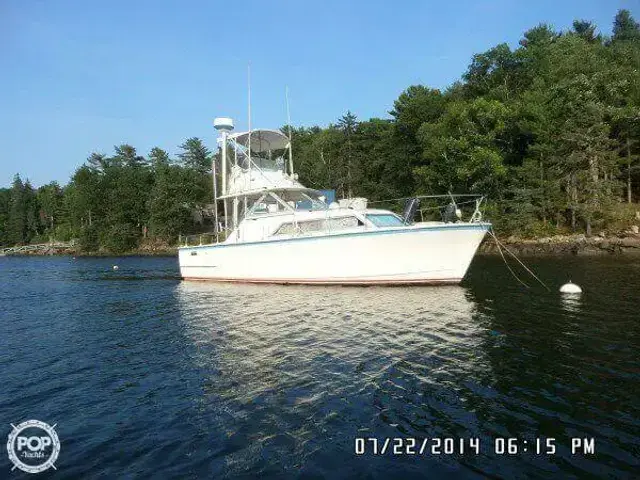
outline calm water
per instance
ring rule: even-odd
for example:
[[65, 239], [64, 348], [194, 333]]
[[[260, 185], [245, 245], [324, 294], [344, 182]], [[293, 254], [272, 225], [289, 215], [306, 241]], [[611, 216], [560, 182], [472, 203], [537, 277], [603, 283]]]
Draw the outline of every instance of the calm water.
[[[10, 433], [11, 425], [33, 418], [55, 424], [62, 445], [56, 468], [39, 476], [59, 478], [169, 477], [180, 478], [392, 478], [638, 478], [640, 470], [640, 257], [528, 259], [530, 264], [554, 290], [571, 277], [586, 290], [580, 299], [567, 300], [539, 289], [526, 290], [513, 280], [499, 258], [477, 257], [462, 287], [357, 288], [225, 285], [179, 282], [175, 258], [0, 258], [0, 440]], [[480, 453], [393, 455], [354, 454], [356, 437], [394, 437], [480, 439]], [[517, 455], [495, 454], [495, 438], [521, 438]], [[595, 455], [571, 454], [571, 438], [595, 438]], [[555, 438], [556, 452], [550, 455], [532, 453], [535, 438]], [[0, 455], [0, 478], [34, 477], [12, 470], [3, 445]]]

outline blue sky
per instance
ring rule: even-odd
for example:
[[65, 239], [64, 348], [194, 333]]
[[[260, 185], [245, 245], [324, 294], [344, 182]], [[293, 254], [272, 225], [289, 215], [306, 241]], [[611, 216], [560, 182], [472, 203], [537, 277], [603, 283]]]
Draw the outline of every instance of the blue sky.
[[182, 140], [198, 135], [211, 147], [215, 146], [214, 116], [233, 116], [239, 130], [247, 127], [247, 64], [251, 64], [252, 102], [252, 127], [276, 128], [286, 123], [285, 86], [289, 87], [293, 125], [327, 125], [349, 109], [361, 119], [386, 116], [398, 95], [412, 83], [443, 88], [460, 78], [473, 55], [504, 41], [515, 47], [523, 32], [543, 21], [564, 30], [577, 18], [592, 20], [608, 35], [617, 9], [627, 8], [639, 20], [640, 0], [438, 1], [249, 1], [239, 2], [156, 0], [71, 1], [67, 0], [0, 0], [0, 186], [8, 186], [16, 172], [37, 186], [56, 179], [63, 185], [92, 151], [111, 153], [115, 144], [131, 143], [144, 155], [155, 145], [175, 154]]

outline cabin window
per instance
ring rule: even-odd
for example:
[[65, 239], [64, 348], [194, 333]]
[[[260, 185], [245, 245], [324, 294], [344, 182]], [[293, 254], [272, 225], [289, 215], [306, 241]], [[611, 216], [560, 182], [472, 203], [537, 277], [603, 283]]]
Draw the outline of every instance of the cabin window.
[[314, 220], [310, 221], [306, 221], [297, 223], [299, 230], [303, 233], [322, 231], [325, 229], [324, 220]]
[[[307, 233], [325, 231], [332, 232], [330, 231], [340, 230], [362, 226], [365, 224], [356, 217], [352, 216], [343, 217], [323, 219], [303, 221], [297, 222], [298, 233]], [[295, 223], [283, 223], [273, 235], [292, 235], [296, 233], [296, 228]]]
[[366, 216], [375, 226], [380, 227], [386, 227], [401, 226], [405, 225], [401, 218], [396, 215], [392, 214], [367, 214]]
[[[325, 230], [324, 223], [325, 223], [324, 219], [320, 220], [315, 220], [299, 222], [297, 223], [298, 231], [302, 233], [316, 232]], [[284, 223], [275, 233], [275, 235], [293, 235], [296, 231], [296, 226], [292, 223]]]
[[331, 218], [326, 220], [326, 228], [330, 230], [335, 230], [351, 228], [361, 226], [365, 224], [357, 218], [352, 216], [347, 217]]

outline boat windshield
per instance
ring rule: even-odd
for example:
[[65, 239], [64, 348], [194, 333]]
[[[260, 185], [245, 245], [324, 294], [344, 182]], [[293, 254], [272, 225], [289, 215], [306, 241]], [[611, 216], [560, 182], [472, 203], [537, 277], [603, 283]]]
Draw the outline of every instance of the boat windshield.
[[282, 191], [265, 193], [256, 201], [252, 205], [248, 212], [248, 216], [252, 216], [296, 211], [311, 211], [324, 210], [328, 209], [328, 205], [323, 201], [323, 197], [312, 190], [306, 191], [290, 191], [284, 190]]
[[[259, 152], [253, 151], [251, 153], [251, 164], [263, 170], [276, 171], [285, 171], [285, 150], [276, 150], [274, 151]], [[244, 169], [249, 169], [249, 160], [248, 149], [246, 146], [233, 142], [230, 147], [236, 150], [236, 158], [237, 164]]]
[[278, 197], [288, 204], [293, 210], [300, 211], [309, 211], [324, 210], [328, 209], [328, 205], [324, 201], [324, 199], [319, 192], [309, 189], [305, 190], [283, 190], [277, 192]]
[[324, 210], [328, 209], [328, 205], [323, 201], [323, 197], [317, 196], [317, 197], [304, 192], [300, 192], [300, 197], [295, 202], [295, 209], [301, 211], [309, 211]]
[[367, 214], [365, 217], [378, 227], [404, 226], [405, 224], [400, 217], [394, 214], [390, 213], [383, 213], [379, 214]]

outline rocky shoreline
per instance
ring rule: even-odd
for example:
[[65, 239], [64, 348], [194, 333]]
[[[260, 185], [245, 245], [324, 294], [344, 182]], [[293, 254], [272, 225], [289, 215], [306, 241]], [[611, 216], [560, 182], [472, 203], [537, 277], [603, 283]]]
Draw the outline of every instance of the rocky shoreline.
[[[513, 236], [499, 240], [512, 252], [522, 255], [587, 255], [610, 254], [640, 254], [640, 234], [632, 232], [612, 236], [608, 236], [604, 233], [586, 238], [585, 234], [567, 235], [561, 235], [531, 239], [524, 239]], [[494, 240], [491, 236], [486, 236], [479, 250], [481, 253], [498, 254], [498, 249]]]
[[39, 250], [8, 253], [7, 256], [40, 256], [63, 255], [78, 257], [104, 257], [143, 256], [177, 256], [178, 246], [171, 246], [164, 242], [147, 242], [136, 249], [124, 252], [116, 253], [104, 250], [84, 252], [77, 246], [73, 247], [66, 247], [62, 248], [54, 247]]

